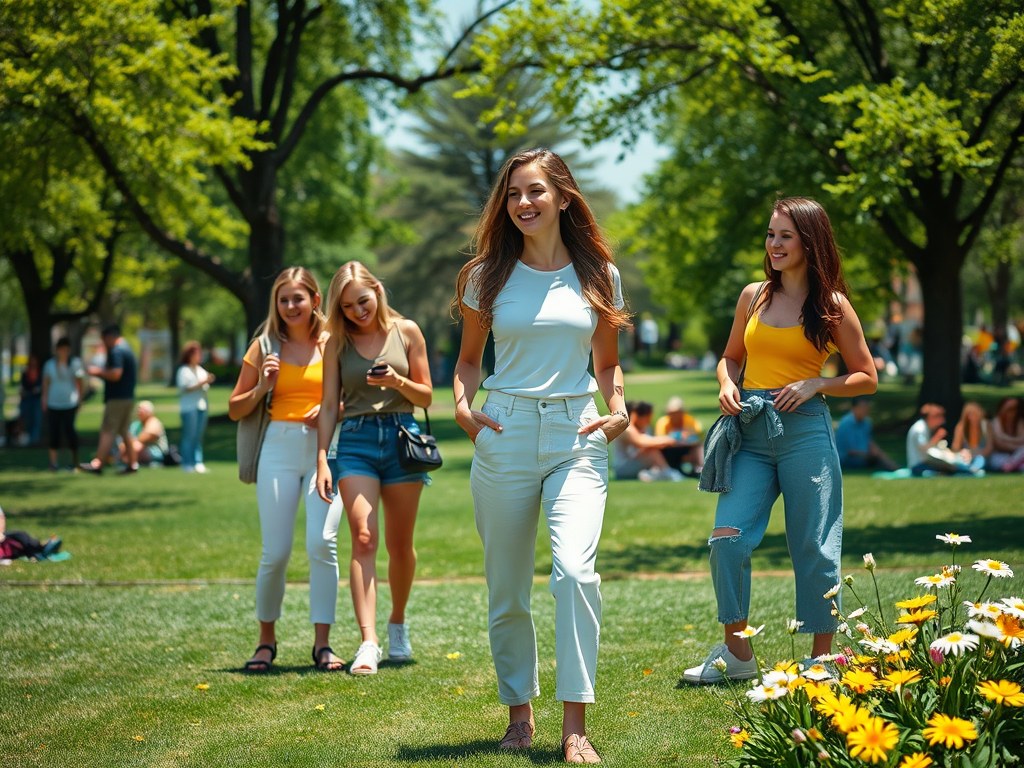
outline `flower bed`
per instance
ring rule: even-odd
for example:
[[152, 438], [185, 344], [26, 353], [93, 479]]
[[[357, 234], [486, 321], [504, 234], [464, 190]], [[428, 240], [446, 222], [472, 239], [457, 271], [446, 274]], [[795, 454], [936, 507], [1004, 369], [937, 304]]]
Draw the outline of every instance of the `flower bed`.
[[[745, 692], [730, 682], [742, 724], [733, 728], [729, 738], [740, 751], [736, 766], [860, 766], [870, 764], [903, 768], [1024, 766], [1024, 598], [1010, 597], [982, 602], [994, 580], [1013, 576], [1012, 570], [1002, 561], [978, 560], [971, 567], [988, 578], [975, 601], [965, 601], [956, 562], [957, 547], [970, 542], [970, 537], [945, 533], [936, 537], [952, 547], [953, 561], [939, 573], [914, 580], [924, 593], [895, 603], [898, 613], [882, 604], [875, 578], [875, 560], [869, 553], [863, 557], [876, 597], [870, 607], [856, 592], [852, 576], [826, 594], [841, 622], [837, 638], [846, 645], [842, 653], [801, 664], [788, 660], [762, 670], [762, 679]], [[847, 589], [861, 606], [844, 617], [835, 599], [841, 589]], [[757, 654], [753, 639], [764, 627], [745, 630]], [[793, 635], [800, 623], [789, 621], [787, 628]], [[713, 663], [724, 672], [724, 660]]]

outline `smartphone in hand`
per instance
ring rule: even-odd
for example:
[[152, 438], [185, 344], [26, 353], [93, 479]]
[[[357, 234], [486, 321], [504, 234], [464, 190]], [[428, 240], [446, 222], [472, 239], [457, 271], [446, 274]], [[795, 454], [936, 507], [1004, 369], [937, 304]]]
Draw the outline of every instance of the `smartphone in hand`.
[[368, 371], [368, 375], [373, 376], [380, 376], [386, 374], [389, 366], [385, 363], [380, 363], [375, 365]]

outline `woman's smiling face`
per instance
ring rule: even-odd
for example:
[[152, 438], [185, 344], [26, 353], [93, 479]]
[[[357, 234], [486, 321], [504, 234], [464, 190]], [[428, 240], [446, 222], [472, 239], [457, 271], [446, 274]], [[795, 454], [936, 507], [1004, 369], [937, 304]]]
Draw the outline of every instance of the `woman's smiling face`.
[[348, 321], [361, 330], [370, 328], [377, 320], [378, 303], [375, 291], [363, 283], [351, 280], [342, 291], [340, 299], [340, 305], [343, 315]]
[[507, 212], [524, 236], [535, 236], [559, 224], [559, 215], [565, 206], [564, 198], [537, 163], [533, 163], [516, 168], [510, 175], [507, 193]]
[[304, 286], [297, 282], [290, 282], [280, 286], [277, 297], [277, 306], [280, 318], [287, 327], [302, 328], [309, 326], [318, 297], [312, 297]]

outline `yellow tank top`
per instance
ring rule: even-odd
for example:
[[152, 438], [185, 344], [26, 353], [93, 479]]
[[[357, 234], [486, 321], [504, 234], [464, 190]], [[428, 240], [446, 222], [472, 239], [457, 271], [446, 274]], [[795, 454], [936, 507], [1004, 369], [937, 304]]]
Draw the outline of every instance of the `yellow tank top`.
[[[304, 415], [322, 401], [323, 360], [307, 366], [300, 366], [281, 361], [278, 379], [271, 397], [270, 415], [272, 421], [300, 422], [304, 420]], [[254, 360], [247, 354], [243, 359], [244, 363], [255, 366]]]
[[759, 312], [754, 312], [747, 324], [744, 334], [744, 341], [746, 352], [746, 365], [743, 384], [744, 389], [777, 389], [794, 382], [820, 376], [825, 361], [836, 348], [830, 343], [825, 351], [820, 351], [805, 337], [802, 325], [779, 328], [760, 323]]

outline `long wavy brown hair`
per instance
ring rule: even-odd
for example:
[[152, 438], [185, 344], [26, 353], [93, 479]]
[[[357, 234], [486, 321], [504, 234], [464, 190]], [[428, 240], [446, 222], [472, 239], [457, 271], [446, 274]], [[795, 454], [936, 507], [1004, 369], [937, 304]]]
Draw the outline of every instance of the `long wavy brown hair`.
[[561, 157], [548, 149], [538, 148], [519, 153], [509, 158], [502, 168], [479, 220], [473, 242], [475, 254], [459, 273], [456, 296], [452, 303], [453, 316], [462, 317], [462, 302], [468, 282], [472, 276], [477, 288], [481, 327], [489, 328], [493, 320], [493, 306], [498, 294], [507, 282], [524, 248], [524, 237], [509, 215], [507, 209], [507, 196], [511, 175], [517, 168], [536, 164], [569, 205], [560, 214], [560, 234], [581, 284], [584, 298], [596, 312], [612, 326], [618, 328], [628, 327], [630, 315], [627, 310], [614, 308], [613, 283], [608, 265], [614, 263], [613, 254], [573, 176]]
[[[775, 201], [771, 214], [782, 213], [792, 218], [801, 239], [807, 265], [809, 291], [801, 310], [801, 323], [806, 338], [820, 351], [824, 351], [831, 342], [843, 318], [843, 311], [837, 293], [848, 298], [849, 291], [842, 272], [840, 257], [829, 218], [820, 204], [810, 198], [791, 197]], [[761, 304], [766, 307], [770, 305], [774, 292], [782, 288], [782, 273], [772, 267], [770, 254], [765, 250], [764, 271], [768, 282]]]

